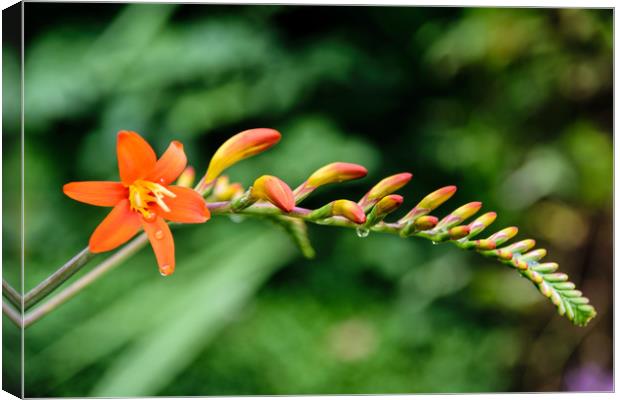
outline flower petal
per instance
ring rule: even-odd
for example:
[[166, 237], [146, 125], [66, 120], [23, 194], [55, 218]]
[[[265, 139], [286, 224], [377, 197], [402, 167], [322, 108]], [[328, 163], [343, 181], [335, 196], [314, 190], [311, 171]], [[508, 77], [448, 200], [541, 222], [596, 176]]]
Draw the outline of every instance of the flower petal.
[[123, 199], [118, 203], [94, 231], [90, 238], [89, 245], [90, 251], [97, 253], [108, 251], [113, 249], [123, 244], [133, 237], [139, 231], [141, 218], [137, 213], [130, 210], [129, 204], [129, 200]]
[[145, 219], [140, 219], [144, 229], [148, 237], [156, 257], [160, 273], [163, 275], [169, 275], [173, 273], [175, 268], [175, 257], [174, 242], [172, 234], [168, 225], [162, 217], [158, 217], [153, 221], [148, 223]]
[[210, 217], [210, 213], [205, 201], [199, 193], [192, 189], [178, 186], [170, 186], [166, 187], [177, 196], [173, 198], [167, 197], [163, 200], [170, 209], [169, 213], [155, 204], [151, 208], [160, 216], [170, 221], [184, 223], [202, 223], [207, 221]]
[[119, 131], [117, 139], [117, 154], [120, 178], [125, 185], [129, 185], [138, 179], [145, 178], [155, 167], [157, 161], [155, 153], [151, 146], [137, 133], [130, 131]]
[[148, 174], [147, 179], [148, 180], [165, 185], [167, 185], [174, 181], [183, 171], [187, 163], [187, 158], [184, 152], [182, 143], [178, 141], [172, 141], [167, 149], [162, 156], [156, 163], [152, 172]]
[[128, 197], [128, 189], [119, 182], [99, 181], [84, 181], [82, 182], [71, 182], [63, 186], [63, 191], [68, 197], [81, 202], [97, 206], [105, 206], [110, 207], [114, 206], [120, 201]]

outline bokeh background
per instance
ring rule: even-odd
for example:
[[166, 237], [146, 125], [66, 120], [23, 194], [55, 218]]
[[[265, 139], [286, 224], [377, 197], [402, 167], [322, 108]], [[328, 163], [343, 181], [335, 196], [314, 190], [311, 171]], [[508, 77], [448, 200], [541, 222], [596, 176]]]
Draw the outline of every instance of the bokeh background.
[[[441, 210], [445, 213], [468, 201], [479, 200], [500, 215], [493, 227], [520, 226], [519, 238], [535, 237], [592, 301], [600, 315], [586, 328], [573, 327], [530, 283], [500, 264], [452, 246], [377, 234], [361, 239], [353, 231], [310, 225], [310, 237], [317, 251], [316, 260], [304, 260], [283, 231], [265, 222], [216, 218], [204, 225], [176, 230], [177, 272], [170, 278], [159, 276], [151, 249], [144, 250], [25, 332], [26, 396], [79, 396], [304, 394], [612, 390], [612, 10], [568, 9], [163, 5], [25, 3], [25, 153], [26, 289], [31, 288], [82, 248], [106, 210], [73, 202], [60, 191], [67, 181], [116, 179], [115, 138], [119, 129], [140, 131], [160, 154], [172, 139], [183, 141], [191, 164], [202, 173], [215, 149], [232, 134], [251, 127], [272, 127], [284, 133], [280, 144], [268, 152], [231, 168], [230, 177], [246, 185], [261, 174], [276, 174], [294, 187], [320, 166], [336, 160], [361, 163], [371, 171], [366, 179], [322, 189], [306, 201], [315, 207], [335, 198], [357, 199], [380, 178], [409, 170], [415, 177], [401, 192], [407, 200], [400, 215], [430, 191], [454, 183], [460, 190]], [[15, 283], [19, 274], [19, 199], [8, 194], [19, 193], [19, 108], [4, 101], [4, 274]], [[4, 46], [4, 77], [18, 77], [18, 49]], [[16, 362], [17, 350], [4, 349], [5, 387], [18, 382], [6, 369]], [[18, 80], [4, 82], [4, 99], [19, 96]], [[16, 339], [17, 330], [4, 318], [4, 337]]]

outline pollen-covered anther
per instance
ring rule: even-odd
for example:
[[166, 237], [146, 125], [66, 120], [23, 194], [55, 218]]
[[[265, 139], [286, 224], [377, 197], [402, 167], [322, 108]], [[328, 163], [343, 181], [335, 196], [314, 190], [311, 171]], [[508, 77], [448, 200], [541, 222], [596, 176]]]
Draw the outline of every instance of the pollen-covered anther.
[[148, 219], [152, 217], [153, 213], [149, 209], [150, 203], [155, 203], [163, 210], [170, 213], [170, 209], [164, 200], [164, 197], [176, 198], [176, 194], [160, 184], [144, 180], [137, 180], [129, 186], [129, 198], [131, 210], [140, 212], [144, 218]]

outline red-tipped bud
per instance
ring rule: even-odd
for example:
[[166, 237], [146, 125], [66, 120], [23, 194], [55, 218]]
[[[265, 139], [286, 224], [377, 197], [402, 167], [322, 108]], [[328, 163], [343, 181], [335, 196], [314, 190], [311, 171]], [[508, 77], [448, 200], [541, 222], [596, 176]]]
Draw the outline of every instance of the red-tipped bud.
[[358, 224], [363, 224], [366, 220], [366, 216], [363, 209], [356, 203], [352, 201], [348, 200], [335, 200], [332, 205], [332, 215], [337, 215], [342, 216]]
[[417, 208], [433, 210], [453, 196], [457, 189], [457, 186], [448, 186], [437, 190], [426, 196], [416, 207]]
[[434, 216], [424, 216], [417, 218], [414, 223], [414, 226], [417, 231], [423, 231], [428, 230], [433, 228], [437, 225], [438, 221], [438, 218]]
[[402, 196], [394, 194], [383, 197], [375, 206], [375, 211], [378, 216], [384, 216], [394, 211], [402, 204], [404, 200]]
[[405, 172], [386, 177], [370, 189], [366, 194], [358, 203], [361, 207], [365, 209], [369, 208], [382, 198], [398, 190], [408, 183], [412, 179], [412, 174]]
[[469, 226], [465, 225], [460, 225], [462, 226], [457, 226], [452, 228], [448, 231], [450, 239], [453, 240], [457, 240], [467, 236], [469, 233]]
[[419, 217], [427, 214], [442, 204], [455, 194], [457, 189], [456, 186], [446, 186], [431, 193], [424, 198], [408, 213], [399, 222], [404, 222], [417, 219]]
[[240, 183], [230, 183], [228, 176], [220, 176], [217, 180], [213, 190], [213, 195], [217, 201], [228, 201], [237, 197], [244, 193], [244, 189]]
[[470, 237], [474, 237], [481, 232], [492, 223], [493, 223], [497, 216], [496, 212], [489, 212], [482, 215], [475, 220], [470, 224]]
[[178, 186], [186, 187], [190, 187], [193, 185], [195, 178], [195, 171], [193, 167], [188, 165], [178, 178], [177, 183]]
[[261, 128], [244, 131], [228, 139], [215, 153], [211, 160], [205, 176], [205, 182], [209, 183], [219, 176], [224, 170], [239, 161], [260, 153], [273, 146], [280, 140], [281, 136], [279, 132], [273, 129]]
[[313, 187], [315, 188], [326, 184], [337, 183], [364, 177], [367, 175], [367, 169], [361, 165], [343, 162], [334, 162], [323, 167], [315, 171], [306, 181], [307, 186]]
[[482, 203], [478, 202], [472, 202], [462, 206], [455, 210], [447, 216], [440, 221], [437, 227], [440, 228], [448, 228], [456, 225], [460, 223], [473, 215], [478, 212], [482, 205]]
[[293, 210], [295, 203], [292, 191], [288, 185], [277, 177], [268, 175], [263, 175], [254, 182], [251, 193], [253, 198], [268, 201], [274, 205], [287, 213]]
[[502, 244], [509, 240], [513, 237], [518, 233], [518, 228], [516, 227], [510, 227], [503, 229], [495, 233], [489, 237], [487, 239], [492, 241], [496, 243], [497, 246]]

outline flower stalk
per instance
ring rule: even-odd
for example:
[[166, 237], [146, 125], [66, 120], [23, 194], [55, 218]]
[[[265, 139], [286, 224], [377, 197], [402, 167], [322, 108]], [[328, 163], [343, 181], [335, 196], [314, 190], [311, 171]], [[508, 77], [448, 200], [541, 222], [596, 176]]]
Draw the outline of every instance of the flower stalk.
[[[131, 256], [150, 241], [162, 275], [170, 275], [174, 270], [174, 244], [168, 223], [205, 223], [211, 215], [242, 215], [272, 220], [288, 232], [306, 257], [313, 258], [314, 252], [307, 234], [307, 223], [356, 229], [359, 237], [364, 237], [371, 231], [430, 240], [435, 243], [450, 242], [460, 248], [475, 251], [515, 269], [556, 306], [559, 314], [564, 315], [576, 325], [583, 326], [596, 316], [596, 311], [565, 274], [557, 272], [557, 263], [540, 263], [547, 253], [545, 249], [531, 250], [536, 244], [530, 239], [503, 246], [519, 232], [516, 227], [505, 228], [483, 239], [473, 239], [496, 219], [496, 213], [490, 211], [469, 223], [465, 222], [481, 209], [481, 202], [466, 203], [441, 219], [428, 215], [455, 194], [456, 186], [447, 186], [430, 193], [397, 222], [385, 222], [385, 218], [403, 203], [403, 197], [394, 193], [410, 181], [412, 174], [405, 172], [387, 177], [371, 188], [357, 203], [349, 200], [335, 200], [315, 210], [295, 206], [320, 186], [360, 178], [367, 174], [366, 168], [355, 164], [339, 162], [326, 165], [316, 171], [294, 191], [278, 177], [262, 174], [245, 192], [239, 183], [231, 184], [222, 172], [239, 161], [268, 149], [280, 140], [280, 133], [271, 129], [250, 129], [230, 138], [216, 151], [205, 174], [193, 190], [189, 188], [195, 174], [191, 167], [186, 167], [187, 160], [181, 143], [173, 141], [159, 160], [150, 145], [135, 132], [121, 131], [118, 136], [117, 149], [121, 182], [75, 182], [65, 185], [63, 191], [71, 198], [91, 205], [114, 207], [92, 235], [88, 246], [23, 297], [3, 280], [3, 295], [20, 310], [23, 302], [26, 313], [23, 317], [9, 304], [3, 303], [3, 312], [18, 325], [28, 327], [55, 309]], [[82, 268], [97, 253], [114, 249], [126, 244], [100, 264], [36, 308], [29, 310]]]
[[5, 297], [17, 308], [21, 309], [22, 305], [22, 297], [7, 281], [3, 279], [2, 282], [2, 292]]

